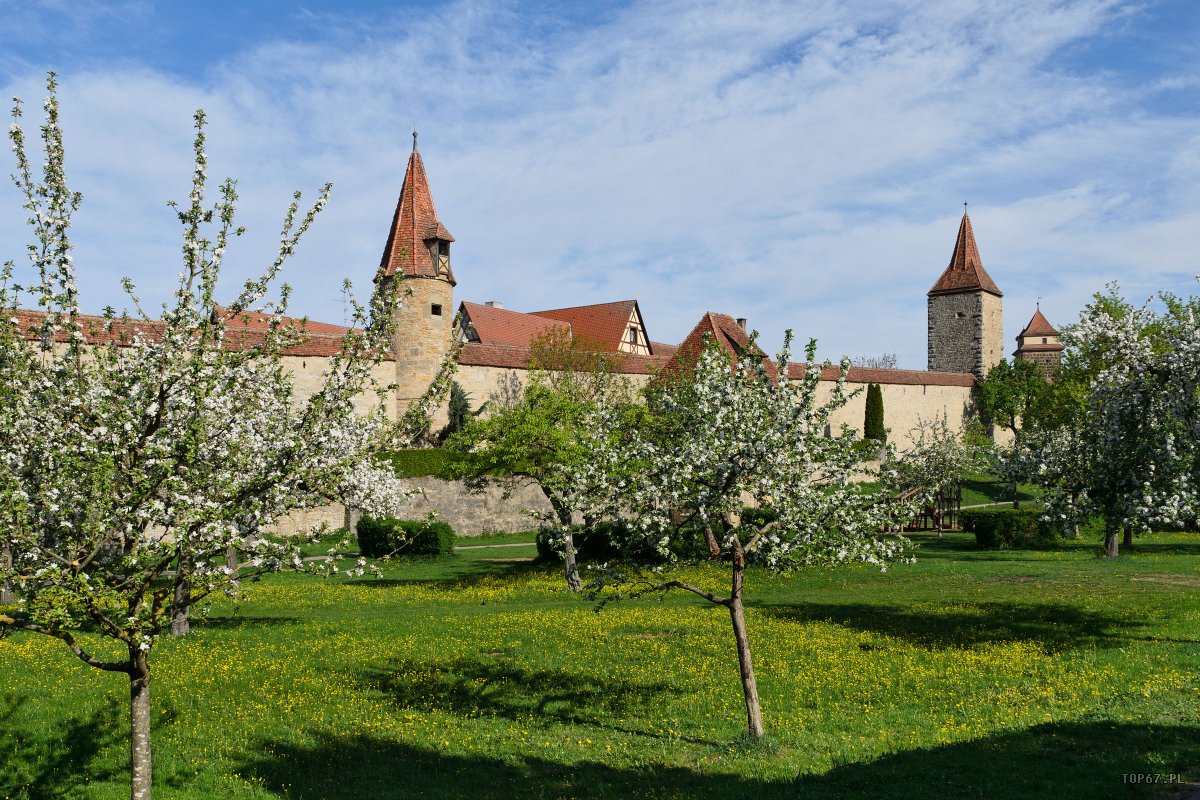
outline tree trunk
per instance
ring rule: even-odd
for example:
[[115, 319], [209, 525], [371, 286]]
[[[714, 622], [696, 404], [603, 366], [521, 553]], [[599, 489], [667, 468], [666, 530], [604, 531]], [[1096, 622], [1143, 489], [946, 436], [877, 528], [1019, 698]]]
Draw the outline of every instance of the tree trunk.
[[[0, 565], [6, 570], [11, 569], [12, 565], [12, 555], [11, 542], [5, 538], [0, 553]], [[10, 585], [6, 580], [0, 587], [0, 603], [12, 603], [15, 599]]]
[[152, 759], [150, 729], [150, 675], [145, 653], [139, 650], [131, 650], [130, 740], [131, 756], [131, 800], [150, 800], [152, 796]]
[[1106, 528], [1105, 553], [1106, 557], [1113, 558], [1118, 557], [1119, 553], [1118, 535], [1116, 530], [1110, 527]]
[[749, 735], [757, 740], [764, 736], [764, 726], [754, 673], [749, 642], [746, 627], [742, 597], [745, 567], [745, 555], [739, 542], [734, 542], [731, 591], [729, 605], [736, 644], [747, 715]]
[[564, 532], [564, 557], [565, 575], [568, 586], [572, 592], [582, 591], [583, 585], [576, 562], [576, 555], [571, 528], [572, 520], [570, 511], [547, 493], [547, 496]]
[[1124, 530], [1124, 534], [1122, 544], [1125, 548], [1131, 548], [1133, 545], [1133, 529], [1128, 527]]
[[349, 505], [344, 505], [344, 525], [347, 530], [349, 536], [354, 536], [357, 532], [357, 526], [362, 517], [362, 511]]
[[190, 631], [190, 621], [189, 616], [192, 563], [181, 554], [177, 560], [177, 570], [175, 578], [171, 622], [171, 636], [176, 637], [186, 636]]

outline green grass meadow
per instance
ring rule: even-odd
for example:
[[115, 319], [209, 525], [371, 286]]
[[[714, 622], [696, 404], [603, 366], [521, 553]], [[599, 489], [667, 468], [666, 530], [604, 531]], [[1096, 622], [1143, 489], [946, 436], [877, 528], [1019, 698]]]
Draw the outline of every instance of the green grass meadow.
[[[683, 594], [596, 606], [569, 594], [558, 571], [514, 560], [533, 548], [468, 549], [448, 561], [393, 563], [382, 578], [326, 579], [284, 573], [253, 584], [238, 605], [218, 604], [186, 639], [160, 641], [153, 654], [155, 793], [160, 798], [638, 798], [1181, 798], [1200, 777], [1200, 534], [1153, 534], [1115, 562], [1096, 558], [1097, 542], [1069, 543], [1052, 550], [983, 552], [966, 535], [918, 536], [917, 561], [887, 570], [854, 567], [777, 577], [753, 570], [748, 577], [748, 618], [769, 740], [749, 745], [728, 612]], [[0, 639], [0, 798], [127, 798], [127, 679], [87, 668], [55, 641], [26, 634]], [[723, 591], [726, 576], [716, 567], [690, 572], [692, 580]]]

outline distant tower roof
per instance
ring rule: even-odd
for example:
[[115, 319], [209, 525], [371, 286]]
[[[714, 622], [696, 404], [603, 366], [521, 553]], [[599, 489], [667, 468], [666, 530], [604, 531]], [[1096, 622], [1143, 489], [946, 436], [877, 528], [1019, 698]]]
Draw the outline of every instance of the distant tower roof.
[[421, 156], [416, 147], [416, 139], [414, 134], [414, 146], [409, 160], [400, 196], [380, 266], [380, 276], [391, 276], [402, 270], [406, 277], [442, 277], [455, 284], [454, 277], [447, 264], [440, 272], [430, 251], [430, 240], [450, 242], [455, 240], [437, 217]]
[[1046, 336], [1060, 336], [1059, 332], [1051, 325], [1041, 311], [1039, 307], [1029, 322], [1017, 337], [1019, 339], [1023, 337]]
[[928, 294], [933, 295], [977, 291], [985, 291], [1000, 297], [1002, 293], [983, 267], [973, 232], [969, 216], [964, 212], [951, 260], [948, 266]]

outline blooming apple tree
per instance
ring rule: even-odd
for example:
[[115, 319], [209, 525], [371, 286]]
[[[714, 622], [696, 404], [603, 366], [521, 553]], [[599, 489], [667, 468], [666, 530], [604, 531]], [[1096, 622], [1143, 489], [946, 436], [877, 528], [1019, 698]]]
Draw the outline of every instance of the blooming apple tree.
[[[600, 598], [681, 588], [729, 609], [738, 654], [750, 736], [761, 737], [764, 731], [743, 604], [746, 567], [753, 562], [779, 572], [807, 566], [865, 562], [883, 567], [906, 552], [906, 539], [881, 533], [914, 513], [912, 503], [889, 503], [858, 489], [855, 480], [867, 474], [867, 465], [854, 435], [826, 436], [832, 413], [846, 403], [846, 361], [826, 400], [821, 400], [823, 365], [815, 363], [815, 342], [809, 344], [805, 365], [788, 365], [790, 334], [776, 364], [757, 356], [754, 346], [735, 363], [710, 341], [690, 377], [666, 388], [652, 403], [658, 421], [651, 430], [621, 429], [616, 415], [599, 412], [587, 432], [590, 455], [574, 466], [575, 490], [570, 499], [576, 511], [596, 519], [604, 514], [630, 516], [636, 534], [669, 564], [679, 561], [678, 553], [691, 547], [729, 565], [730, 591], [722, 595], [662, 573], [662, 566], [648, 573], [616, 567], [600, 571], [592, 587]], [[746, 505], [759, 507], [754, 518], [770, 521], [750, 525]]]
[[[391, 509], [404, 497], [400, 485], [370, 466], [370, 449], [387, 428], [381, 408], [363, 417], [355, 411], [355, 397], [385, 394], [370, 377], [390, 340], [394, 297], [378, 292], [366, 307], [356, 307], [357, 326], [346, 335], [315, 394], [299, 399], [282, 356], [305, 336], [301, 327], [285, 319], [286, 285], [273, 302], [265, 299], [280, 269], [327, 200], [328, 186], [308, 212], [300, 214], [299, 193], [285, 216], [277, 258], [226, 307], [216, 305], [220, 265], [228, 243], [242, 231], [234, 226], [234, 182], [221, 184], [216, 202], [208, 206], [203, 113], [196, 114], [195, 168], [189, 201], [175, 209], [183, 229], [182, 273], [173, 299], [152, 319], [131, 293], [136, 315], [85, 317], [80, 308], [68, 231], [81, 197], [67, 188], [54, 78], [51, 74], [42, 133], [47, 159], [38, 177], [27, 156], [19, 102], [10, 134], [17, 161], [16, 177], [35, 236], [25, 268], [8, 261], [0, 280], [0, 531], [5, 550], [0, 575], [16, 602], [0, 607], [0, 635], [21, 630], [58, 638], [86, 665], [128, 675], [131, 689], [131, 797], [152, 796], [150, 721], [151, 652], [176, 613], [219, 593], [236, 593], [242, 581], [264, 571], [303, 565], [297, 550], [266, 537], [263, 530], [292, 510], [324, 504], [348, 486], [364, 506]], [[248, 313], [270, 318], [270, 324], [250, 337], [237, 320]], [[225, 554], [233, 549], [245, 563], [229, 565]]]
[[1102, 354], [1077, 412], [1070, 420], [1030, 439], [1031, 477], [1047, 488], [1048, 512], [1069, 525], [1097, 515], [1104, 520], [1106, 555], [1119, 555], [1118, 537], [1123, 533], [1128, 544], [1132, 535], [1156, 525], [1178, 525], [1194, 522], [1200, 510], [1197, 488], [1200, 477], [1200, 325], [1195, 302], [1183, 303], [1167, 296], [1169, 314], [1159, 315], [1149, 307], [1123, 308], [1116, 314], [1098, 306], [1068, 332], [1067, 348]]

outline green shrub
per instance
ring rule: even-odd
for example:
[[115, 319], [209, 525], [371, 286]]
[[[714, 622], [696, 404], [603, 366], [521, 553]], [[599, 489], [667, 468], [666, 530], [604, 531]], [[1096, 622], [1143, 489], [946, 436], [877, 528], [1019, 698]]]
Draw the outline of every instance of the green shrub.
[[387, 454], [384, 458], [392, 467], [396, 474], [402, 477], [414, 477], [431, 476], [448, 480], [452, 478], [451, 469], [453, 462], [460, 456], [453, 451], [440, 448], [424, 448], [395, 451]]
[[422, 520], [402, 520], [390, 519], [376, 520], [364, 517], [358, 522], [357, 531], [360, 550], [365, 557], [378, 558], [390, 555], [444, 557], [453, 553], [455, 538], [454, 530], [447, 523]]
[[1009, 506], [963, 509], [959, 515], [963, 530], [974, 533], [977, 545], [982, 548], [999, 549], [1026, 547], [1052, 543], [1058, 537], [1054, 523], [1039, 520], [1044, 509], [1037, 505], [1025, 505], [1017, 510]]
[[[634, 535], [626, 523], [605, 521], [588, 528], [573, 526], [572, 530], [577, 562], [583, 563], [600, 563], [612, 561], [629, 560], [647, 563], [658, 563], [663, 560], [662, 556], [642, 538]], [[540, 530], [535, 540], [539, 561], [562, 562], [563, 554], [554, 549], [554, 537], [551, 531]], [[676, 555], [684, 555], [677, 547], [685, 547], [684, 537], [672, 537], [672, 548]]]

